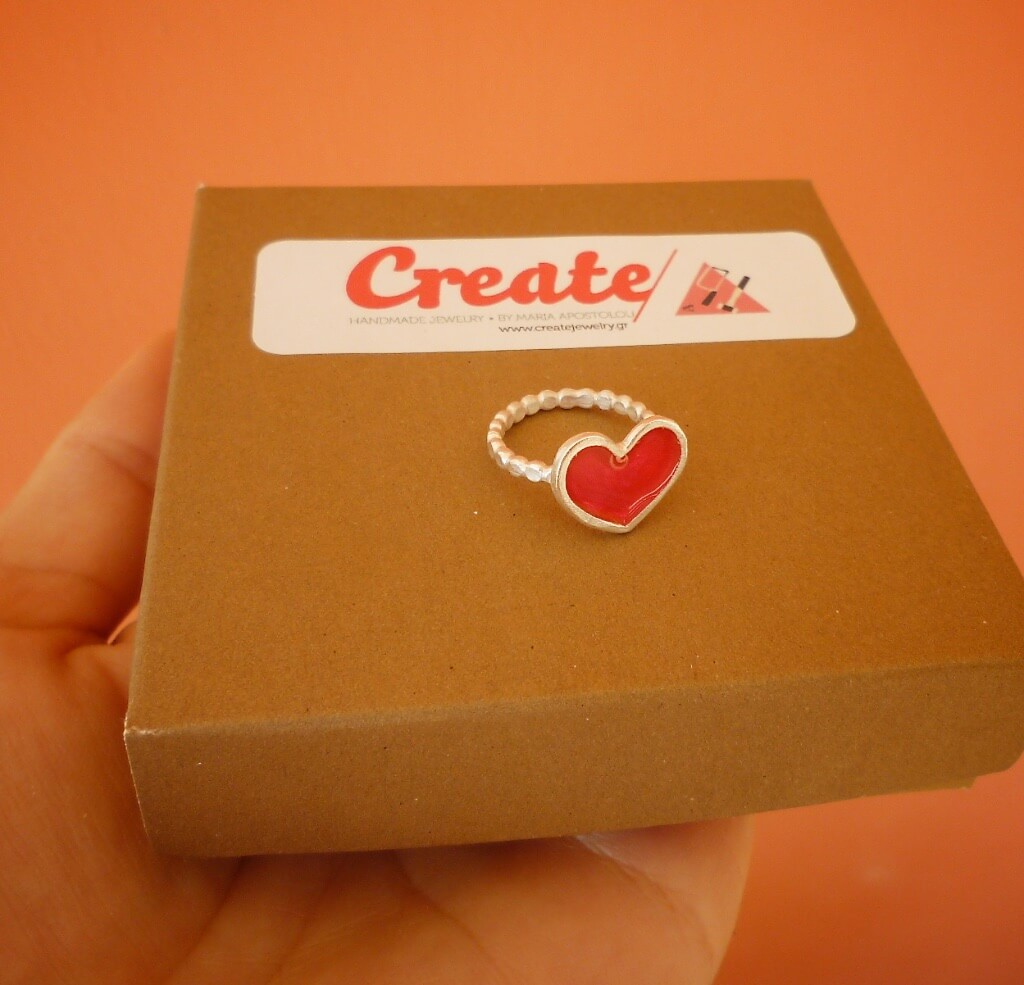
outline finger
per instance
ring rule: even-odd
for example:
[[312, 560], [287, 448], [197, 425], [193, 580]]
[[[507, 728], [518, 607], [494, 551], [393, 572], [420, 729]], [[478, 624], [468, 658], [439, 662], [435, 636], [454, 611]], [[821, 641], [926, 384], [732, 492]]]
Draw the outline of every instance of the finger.
[[123, 698], [127, 700], [130, 673], [134, 650], [137, 623], [133, 620], [117, 631], [109, 644], [96, 643], [96, 645], [79, 649], [78, 653], [102, 666], [110, 679], [116, 683]]
[[[564, 980], [566, 962], [572, 960], [577, 980], [620, 982], [660, 981], [711, 982], [719, 966], [736, 920], [750, 854], [751, 821], [741, 818], [580, 837], [441, 849], [421, 849], [395, 853], [405, 875], [415, 891], [448, 916], [464, 925], [508, 977], [523, 981]], [[534, 940], [537, 946], [524, 949], [523, 941]], [[549, 928], [556, 926], [560, 932], [552, 937]]]
[[18, 628], [75, 629], [106, 638], [132, 606], [139, 591], [173, 339], [166, 336], [144, 347], [92, 401], [60, 436], [0, 520], [0, 624]]
[[712, 975], [716, 972], [734, 929], [746, 880], [752, 846], [753, 820], [750, 816], [721, 820], [583, 836], [578, 839], [582, 844], [660, 889], [686, 913], [692, 914], [694, 928], [705, 938]]

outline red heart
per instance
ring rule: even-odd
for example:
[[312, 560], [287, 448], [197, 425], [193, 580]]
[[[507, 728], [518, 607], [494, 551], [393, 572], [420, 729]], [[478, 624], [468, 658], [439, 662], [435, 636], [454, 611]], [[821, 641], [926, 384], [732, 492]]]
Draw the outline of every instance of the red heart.
[[578, 436], [567, 449], [559, 468], [564, 496], [582, 512], [616, 529], [629, 530], [659, 501], [677, 477], [685, 461], [685, 438], [674, 423], [661, 420], [646, 420], [636, 427], [620, 445], [597, 433]]

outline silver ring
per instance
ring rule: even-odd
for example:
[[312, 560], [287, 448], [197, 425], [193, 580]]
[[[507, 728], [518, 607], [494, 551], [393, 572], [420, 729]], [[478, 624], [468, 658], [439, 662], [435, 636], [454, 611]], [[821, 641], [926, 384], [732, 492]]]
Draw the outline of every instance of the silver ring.
[[[500, 467], [514, 476], [551, 484], [556, 500], [575, 518], [586, 525], [603, 531], [625, 533], [637, 526], [665, 496], [686, 465], [688, 451], [687, 436], [674, 420], [653, 414], [641, 403], [608, 390], [565, 388], [559, 391], [545, 390], [514, 401], [495, 415], [488, 428], [487, 442], [490, 455]], [[596, 431], [576, 434], [561, 445], [551, 465], [515, 454], [504, 442], [505, 435], [518, 422], [541, 411], [579, 407], [613, 411], [627, 417], [636, 424], [620, 443]]]

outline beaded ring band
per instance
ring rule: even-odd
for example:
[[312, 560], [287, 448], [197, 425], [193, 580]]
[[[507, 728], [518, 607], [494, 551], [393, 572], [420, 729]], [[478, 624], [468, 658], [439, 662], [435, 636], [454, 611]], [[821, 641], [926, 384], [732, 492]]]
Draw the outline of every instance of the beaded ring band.
[[[678, 478], [685, 465], [688, 452], [686, 435], [675, 421], [653, 414], [645, 405], [626, 396], [603, 390], [565, 388], [558, 391], [546, 390], [517, 399], [495, 415], [488, 428], [487, 441], [490, 455], [500, 467], [514, 476], [551, 484], [556, 500], [582, 524], [604, 531], [624, 533], [634, 529], [658, 504]], [[562, 443], [551, 465], [515, 454], [503, 441], [508, 431], [525, 418], [544, 410], [578, 408], [609, 410], [627, 417], [637, 425], [619, 443], [598, 432], [583, 432]]]

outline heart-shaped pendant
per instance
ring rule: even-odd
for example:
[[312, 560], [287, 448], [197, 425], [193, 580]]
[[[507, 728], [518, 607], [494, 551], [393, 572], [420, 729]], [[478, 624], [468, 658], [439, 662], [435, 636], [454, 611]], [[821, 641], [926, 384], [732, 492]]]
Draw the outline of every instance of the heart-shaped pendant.
[[556, 498], [562, 506], [584, 524], [606, 531], [627, 533], [640, 523], [662, 499], [681, 474], [687, 459], [687, 439], [681, 428], [671, 419], [653, 416], [642, 421], [619, 443], [598, 432], [587, 432], [572, 437], [561, 446], [553, 463], [550, 481]]

